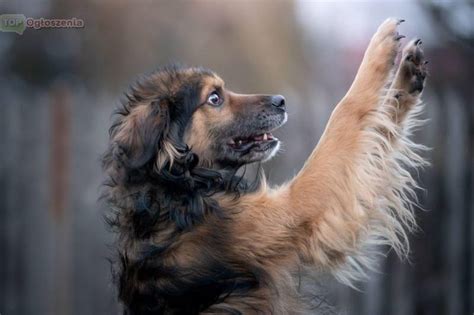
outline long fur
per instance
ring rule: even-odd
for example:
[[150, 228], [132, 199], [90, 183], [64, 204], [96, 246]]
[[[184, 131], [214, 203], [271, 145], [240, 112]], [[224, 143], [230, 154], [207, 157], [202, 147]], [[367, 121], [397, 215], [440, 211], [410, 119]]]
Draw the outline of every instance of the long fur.
[[409, 139], [414, 129], [422, 125], [424, 121], [417, 118], [424, 108], [419, 100], [413, 106], [407, 114], [407, 118], [402, 124], [398, 124], [393, 120], [394, 110], [398, 104], [398, 100], [394, 96], [397, 91], [387, 90], [381, 98], [379, 106], [364, 118], [366, 122], [362, 132], [361, 141], [363, 148], [358, 156], [354, 156], [356, 163], [353, 178], [357, 193], [355, 197], [356, 203], [354, 210], [369, 214], [370, 219], [368, 225], [364, 227], [360, 249], [348, 257], [346, 265], [336, 269], [335, 274], [338, 280], [352, 287], [354, 281], [364, 280], [367, 276], [367, 269], [375, 270], [375, 259], [378, 254], [377, 247], [387, 245], [395, 250], [400, 257], [407, 257], [409, 253], [408, 233], [412, 232], [416, 227], [414, 208], [418, 205], [417, 195], [415, 190], [420, 188], [409, 169], [415, 169], [429, 164], [417, 153], [427, 148], [413, 142]]
[[[410, 171], [427, 164], [417, 152], [425, 147], [413, 143], [409, 138], [420, 122], [417, 118], [422, 108], [419, 98], [426, 73], [419, 41], [410, 42], [405, 49], [397, 73], [391, 75], [399, 43], [396, 20], [390, 19], [382, 24], [370, 43], [359, 71], [350, 90], [333, 112], [324, 135], [298, 175], [286, 184], [273, 188], [267, 185], [263, 176], [254, 186], [244, 179], [239, 165], [214, 165], [209, 145], [213, 143], [205, 136], [215, 134], [215, 124], [231, 120], [231, 111], [207, 109], [202, 105], [202, 91], [221, 81], [211, 71], [200, 68], [171, 67], [158, 70], [132, 88], [110, 131], [111, 143], [102, 163], [109, 178], [104, 195], [113, 208], [108, 220], [118, 233], [117, 245], [118, 253], [115, 266], [119, 297], [127, 314], [309, 314], [314, 301], [302, 294], [299, 281], [303, 274], [329, 271], [340, 281], [350, 286], [367, 276], [367, 270], [374, 269], [374, 256], [378, 253], [380, 245], [387, 245], [403, 257], [409, 253], [408, 235], [416, 226], [414, 212], [417, 185]], [[208, 115], [213, 115], [214, 126], [203, 120]], [[184, 139], [194, 139], [197, 145], [191, 148]], [[236, 96], [240, 100], [255, 99]]]

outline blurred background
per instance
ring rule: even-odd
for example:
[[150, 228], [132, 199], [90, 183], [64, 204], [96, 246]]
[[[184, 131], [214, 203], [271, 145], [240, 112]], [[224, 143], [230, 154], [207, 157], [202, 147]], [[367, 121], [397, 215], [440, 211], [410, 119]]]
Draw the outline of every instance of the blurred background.
[[371, 274], [370, 282], [360, 285], [360, 292], [329, 282], [327, 299], [335, 314], [473, 314], [474, 310], [474, 54], [474, 3], [469, 1], [323, 1], [260, 0], [146, 1], [13, 1], [0, 1], [0, 13], [15, 13], [36, 18], [79, 18], [84, 20], [84, 29], [26, 29], [23, 35], [0, 32], [0, 313], [4, 315], [25, 314], [117, 314], [118, 308], [107, 262], [112, 236], [101, 219], [105, 206], [98, 202], [101, 181], [100, 156], [106, 147], [112, 111], [118, 104], [122, 93], [136, 76], [165, 63], [177, 61], [190, 65], [202, 65], [216, 70], [234, 91], [250, 93], [280, 93], [286, 96], [289, 109], [289, 122], [276, 135], [284, 141], [283, 152], [264, 167], [271, 183], [280, 184], [296, 173], [319, 139], [332, 109], [349, 87], [371, 35], [386, 17], [393, 16], [406, 19], [400, 30], [408, 38], [421, 36], [430, 65], [430, 75], [424, 95], [428, 124], [414, 135], [417, 141], [433, 148], [424, 154], [433, 165], [418, 174], [425, 191], [419, 193], [424, 211], [416, 211], [421, 231], [411, 237], [412, 253], [410, 262], [400, 262], [392, 252], [380, 264], [380, 272]]

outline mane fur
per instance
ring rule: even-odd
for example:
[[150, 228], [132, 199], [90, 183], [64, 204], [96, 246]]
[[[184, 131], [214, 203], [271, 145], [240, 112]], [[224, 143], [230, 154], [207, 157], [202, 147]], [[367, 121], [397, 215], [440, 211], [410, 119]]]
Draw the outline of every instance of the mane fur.
[[[208, 250], [206, 268], [183, 271], [162, 262], [162, 257], [168, 257], [183, 236], [200, 226], [205, 219], [214, 218], [225, 221], [228, 217], [215, 200], [214, 195], [223, 193], [233, 195], [237, 198], [240, 194], [259, 189], [259, 180], [248, 182], [239, 168], [218, 170], [200, 166], [199, 159], [182, 140], [183, 131], [191, 114], [185, 103], [196, 100], [197, 84], [184, 91], [174, 91], [172, 86], [184, 80], [180, 75], [181, 67], [174, 66], [158, 70], [147, 79], [139, 81], [126, 95], [123, 104], [116, 113], [116, 119], [109, 131], [111, 143], [103, 158], [103, 167], [108, 177], [102, 197], [112, 208], [105, 221], [118, 234], [116, 258], [112, 259], [115, 278], [118, 288], [119, 298], [128, 305], [125, 314], [154, 314], [158, 313], [195, 314], [222, 300], [231, 293], [244, 293], [258, 285], [260, 276], [266, 273], [262, 270], [254, 270], [244, 262], [236, 262], [221, 255], [218, 250], [224, 251], [231, 237], [225, 229], [225, 225], [216, 228], [222, 229], [213, 233], [215, 237], [203, 250]], [[128, 124], [133, 124], [131, 116], [135, 108], [144, 104], [152, 108], [154, 117], [160, 118], [160, 125], [142, 117], [138, 118], [141, 130], [134, 134], [129, 130], [124, 131]]]

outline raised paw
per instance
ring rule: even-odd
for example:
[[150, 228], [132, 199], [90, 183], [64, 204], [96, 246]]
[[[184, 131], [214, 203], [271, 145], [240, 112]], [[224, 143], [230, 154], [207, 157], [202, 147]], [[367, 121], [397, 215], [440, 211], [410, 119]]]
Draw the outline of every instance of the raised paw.
[[400, 24], [406, 20], [394, 18], [388, 18], [380, 25], [377, 31], [374, 35], [372, 41], [376, 42], [378, 41], [379, 43], [383, 41], [388, 38], [389, 39], [394, 40], [398, 40], [399, 38], [397, 39], [398, 33], [397, 29]]
[[393, 18], [389, 18], [382, 23], [372, 38], [366, 52], [364, 59], [362, 68], [364, 75], [368, 76], [371, 82], [379, 82], [380, 87], [384, 85], [394, 65], [397, 54], [399, 50], [400, 43], [400, 39], [404, 38], [404, 36], [398, 33], [398, 26], [405, 20]]
[[369, 46], [368, 51], [372, 58], [376, 58], [382, 62], [386, 62], [390, 68], [393, 64], [396, 56], [400, 45], [400, 39], [404, 38], [405, 36], [398, 34], [398, 25], [405, 21], [403, 19], [389, 18], [382, 23], [379, 27], [377, 31], [372, 38], [371, 42]]
[[412, 39], [403, 50], [402, 58], [400, 63], [398, 75], [398, 88], [402, 89], [411, 94], [421, 93], [424, 87], [425, 80], [427, 73], [427, 62], [425, 59], [423, 51], [421, 47], [422, 43], [421, 39]]

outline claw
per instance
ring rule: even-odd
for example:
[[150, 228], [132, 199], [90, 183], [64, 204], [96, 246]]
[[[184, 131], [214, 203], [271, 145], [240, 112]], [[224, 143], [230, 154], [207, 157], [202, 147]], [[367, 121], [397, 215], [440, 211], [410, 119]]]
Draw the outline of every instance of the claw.
[[429, 63], [429, 61], [427, 60], [423, 62], [423, 65], [425, 65]]
[[397, 41], [406, 37], [405, 35], [398, 35], [395, 37], [395, 41], [396, 39]]
[[399, 19], [397, 23], [397, 25], [399, 25], [404, 22], [406, 21], [403, 19]]
[[416, 45], [421, 45], [422, 43], [421, 39], [416, 39], [414, 43]]

